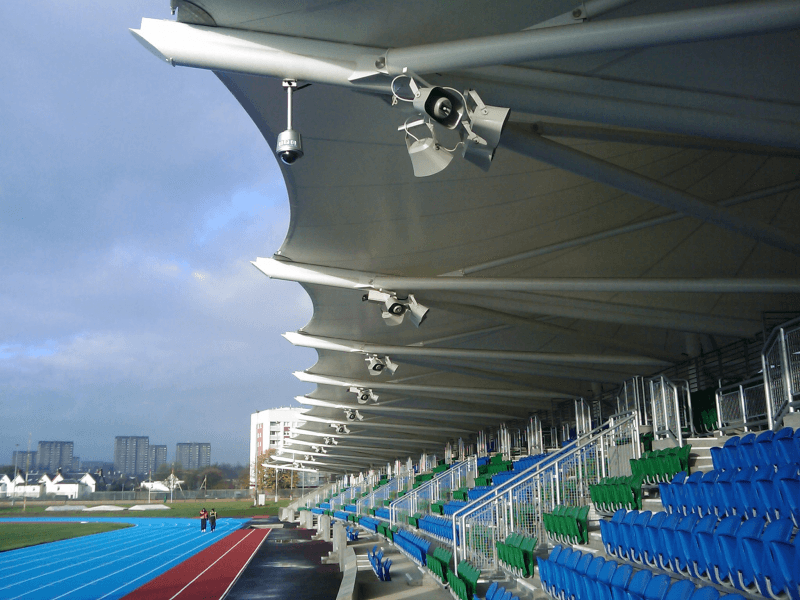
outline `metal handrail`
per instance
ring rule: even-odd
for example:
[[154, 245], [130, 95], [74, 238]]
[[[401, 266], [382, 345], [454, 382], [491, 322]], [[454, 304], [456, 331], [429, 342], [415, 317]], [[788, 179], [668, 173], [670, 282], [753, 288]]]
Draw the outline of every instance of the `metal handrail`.
[[487, 507], [501, 495], [507, 493], [539, 476], [547, 470], [561, 462], [571, 458], [599, 439], [610, 430], [622, 427], [633, 421], [635, 426], [636, 438], [633, 445], [637, 449], [636, 456], [639, 452], [637, 411], [630, 411], [611, 416], [608, 421], [600, 425], [584, 436], [578, 438], [563, 448], [558, 452], [527, 469], [518, 476], [504, 483], [469, 505], [454, 513], [452, 517], [453, 531], [453, 553], [457, 565], [458, 559], [457, 528], [460, 524], [464, 536], [466, 535], [465, 528], [465, 518]]
[[453, 477], [453, 473], [466, 467], [467, 471], [471, 469], [477, 472], [477, 456], [471, 456], [464, 460], [451, 466], [449, 469], [437, 474], [430, 480], [424, 483], [417, 488], [411, 490], [404, 496], [393, 501], [390, 505], [390, 521], [392, 525], [397, 523], [397, 508], [396, 503], [403, 501], [411, 501], [411, 495], [418, 496], [433, 486], [438, 484], [441, 480], [447, 477]]

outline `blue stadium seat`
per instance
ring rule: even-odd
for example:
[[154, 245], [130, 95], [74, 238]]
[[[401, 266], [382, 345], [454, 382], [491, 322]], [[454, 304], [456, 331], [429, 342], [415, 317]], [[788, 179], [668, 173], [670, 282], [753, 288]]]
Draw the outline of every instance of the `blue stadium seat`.
[[720, 516], [720, 512], [719, 508], [720, 501], [717, 495], [717, 481], [724, 472], [717, 470], [713, 470], [708, 472], [704, 475], [700, 485], [703, 497], [704, 514], [712, 514]]
[[742, 522], [736, 531], [731, 533], [724, 533], [717, 536], [721, 561], [718, 570], [717, 577], [723, 583], [727, 582], [738, 587], [736, 573], [738, 567], [744, 563], [745, 559], [742, 549], [741, 539], [747, 537], [759, 538], [764, 526], [764, 519], [752, 518]]
[[776, 433], [773, 439], [773, 445], [779, 464], [793, 464], [800, 463], [800, 438], [798, 438], [798, 432], [800, 432], [800, 428], [793, 432], [788, 426]]
[[653, 548], [658, 567], [665, 570], [670, 569], [670, 557], [668, 551], [674, 535], [674, 530], [680, 520], [680, 516], [676, 514], [672, 514], [667, 516], [658, 530]]
[[633, 568], [629, 565], [618, 565], [614, 572], [609, 586], [611, 590], [613, 600], [627, 600], [626, 595], [627, 588], [633, 573]]
[[721, 583], [717, 574], [721, 571], [723, 559], [720, 554], [718, 539], [720, 535], [724, 534], [735, 533], [741, 522], [741, 517], [731, 516], [722, 519], [712, 533], [698, 532], [698, 543], [704, 559], [709, 579], [716, 584]]
[[693, 577], [701, 577], [705, 575], [707, 571], [707, 566], [702, 552], [700, 548], [700, 534], [702, 533], [711, 537], [718, 522], [716, 515], [711, 514], [703, 517], [697, 521], [691, 532], [687, 532], [684, 530], [677, 531], [677, 535], [682, 548], [683, 556], [686, 558], [688, 571], [689, 575]]
[[785, 591], [792, 600], [800, 600], [800, 533], [795, 538], [794, 543], [775, 541], [769, 544], [770, 550], [770, 556], [775, 562], [774, 572], [765, 574], [766, 585], [771, 597], [775, 598], [781, 590]]
[[705, 474], [701, 471], [694, 471], [686, 480], [683, 484], [681, 498], [678, 506], [680, 514], [687, 515], [695, 511], [698, 504], [697, 498], [701, 497], [700, 482]]
[[737, 451], [739, 464], [742, 468], [749, 467], [756, 467], [758, 460], [755, 445], [756, 436], [755, 433], [748, 433], [740, 439]]
[[692, 597], [696, 590], [694, 584], [690, 581], [684, 579], [673, 584], [669, 589], [663, 600], [688, 600]]
[[784, 576], [777, 568], [775, 561], [771, 556], [771, 546], [773, 542], [789, 543], [793, 530], [793, 524], [791, 519], [780, 519], [768, 524], [760, 537], [743, 537], [741, 541], [742, 546], [743, 562], [737, 570], [735, 580], [739, 589], [751, 591], [754, 582], [761, 594], [767, 596], [767, 591], [766, 578], [768, 578], [777, 585], [784, 588]]
[[598, 575], [595, 582], [595, 592], [594, 599], [601, 600], [611, 598], [612, 594], [611, 589], [611, 582], [618, 566], [616, 562], [611, 560], [605, 562]]
[[654, 541], [658, 539], [658, 531], [661, 525], [668, 515], [665, 511], [654, 513], [645, 527], [643, 531], [635, 529], [635, 533], [639, 536], [638, 539], [639, 547], [643, 549], [643, 555], [644, 563], [651, 567], [657, 567], [656, 555]]
[[673, 534], [667, 536], [667, 552], [670, 558], [670, 563], [674, 572], [682, 574], [689, 574], [689, 570], [687, 560], [687, 556], [683, 549], [682, 537], [685, 535], [691, 535], [696, 524], [701, 518], [695, 514], [689, 514], [680, 520], [674, 530]]
[[736, 452], [740, 439], [737, 435], [726, 441], [722, 448], [716, 447], [710, 448], [714, 469], [719, 470], [738, 469], [735, 458]]
[[646, 588], [653, 576], [651, 571], [645, 569], [637, 572], [632, 576], [627, 587], [627, 600], [644, 600], [644, 593]]
[[642, 600], [664, 600], [670, 587], [671, 578], [667, 575], [659, 574], [650, 579], [642, 595]]
[[581, 582], [582, 586], [577, 597], [582, 600], [601, 600], [602, 596], [597, 596], [597, 591], [596, 584], [599, 574], [606, 562], [604, 558], [598, 556], [592, 560], [588, 568], [584, 577]]
[[779, 480], [779, 488], [783, 503], [789, 513], [788, 515], [793, 521], [796, 527], [800, 527], [800, 479], [796, 478], [784, 479]]
[[757, 466], [773, 466], [777, 464], [777, 458], [775, 450], [772, 444], [775, 433], [771, 430], [766, 430], [758, 435], [755, 442], [755, 446], [757, 458]]
[[618, 535], [619, 531], [619, 525], [624, 519], [627, 513], [626, 509], [620, 509], [614, 513], [611, 520], [602, 519], [599, 521], [603, 543], [607, 553], [616, 556]]
[[754, 503], [747, 496], [753, 493], [751, 485], [756, 472], [754, 467], [748, 466], [740, 470], [734, 477], [732, 487], [734, 495], [733, 502], [734, 502], [735, 514], [740, 515], [746, 518], [750, 516], [747, 511], [747, 506]]
[[662, 505], [668, 513], [672, 513], [676, 511], [678, 506], [678, 498], [681, 493], [682, 487], [688, 475], [683, 471], [679, 471], [673, 478], [670, 483], [660, 483], [659, 488]]
[[632, 524], [630, 524], [629, 529], [626, 533], [628, 547], [630, 548], [629, 555], [629, 559], [639, 564], [644, 564], [644, 552], [647, 546], [642, 544], [642, 540], [646, 538], [644, 530], [652, 517], [652, 511], [642, 511], [637, 516]]
[[709, 586], [696, 589], [690, 598], [690, 600], [718, 600], [720, 595], [718, 591], [714, 588]]
[[628, 559], [629, 557], [630, 543], [633, 536], [633, 531], [631, 528], [639, 513], [638, 509], [637, 510], [628, 511], [621, 523], [618, 524], [617, 541], [617, 556], [623, 558]]

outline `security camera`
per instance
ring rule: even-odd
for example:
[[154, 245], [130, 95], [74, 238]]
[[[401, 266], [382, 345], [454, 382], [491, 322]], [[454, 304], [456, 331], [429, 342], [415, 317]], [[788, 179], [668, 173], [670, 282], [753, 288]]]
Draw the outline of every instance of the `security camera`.
[[338, 425], [336, 428], [336, 432], [339, 434], [349, 434], [350, 432], [349, 428], [346, 427], [348, 426], [341, 424], [343, 425]]
[[302, 143], [302, 137], [298, 131], [291, 129], [287, 129], [280, 134], [277, 139], [276, 153], [284, 164], [290, 165], [303, 156]]
[[276, 153], [284, 164], [291, 165], [303, 156], [302, 141], [301, 135], [292, 128], [292, 94], [293, 90], [297, 89], [297, 80], [287, 79], [283, 81], [283, 86], [287, 92], [287, 129], [280, 134], [277, 139], [276, 149]]

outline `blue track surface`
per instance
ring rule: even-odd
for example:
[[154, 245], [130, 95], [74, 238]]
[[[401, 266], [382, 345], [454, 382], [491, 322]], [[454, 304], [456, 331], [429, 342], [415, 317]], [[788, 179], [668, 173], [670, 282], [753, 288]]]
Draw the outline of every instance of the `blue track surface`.
[[28, 600], [110, 600], [120, 598], [244, 525], [249, 519], [218, 519], [216, 532], [200, 533], [198, 519], [110, 517], [55, 517], [51, 518], [0, 519], [0, 523], [10, 522], [97, 522], [131, 523], [134, 527], [0, 553], [0, 598], [7, 600], [23, 599]]

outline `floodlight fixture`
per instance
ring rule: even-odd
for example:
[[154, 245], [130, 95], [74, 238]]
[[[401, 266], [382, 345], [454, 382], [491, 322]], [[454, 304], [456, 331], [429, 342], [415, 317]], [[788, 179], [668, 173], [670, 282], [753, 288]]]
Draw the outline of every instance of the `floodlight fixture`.
[[377, 404], [379, 397], [370, 389], [363, 388], [359, 387], [349, 387], [349, 392], [357, 394], [357, 400], [359, 404], [365, 404], [370, 401]]
[[[509, 109], [486, 105], [475, 90], [468, 90], [463, 93], [453, 88], [437, 86], [428, 86], [420, 88], [411, 74], [406, 71], [394, 79], [391, 86], [394, 105], [399, 100], [412, 103], [422, 118], [412, 122], [408, 121], [397, 129], [405, 132], [405, 139], [415, 176], [424, 177], [438, 173], [448, 166], [458, 145], [463, 145], [462, 157], [487, 171], [490, 166], [501, 135], [510, 113]], [[453, 130], [458, 130], [461, 141], [452, 149], [442, 147], [437, 140], [434, 124]], [[402, 77], [408, 78], [408, 87], [413, 97], [409, 98], [401, 96], [395, 88], [395, 82]], [[429, 130], [417, 135], [408, 130], [422, 126]]]
[[393, 375], [399, 366], [395, 362], [394, 364], [388, 356], [379, 356], [376, 354], [368, 354], [365, 360], [369, 371], [371, 375], [376, 376], [380, 375], [384, 370], [388, 370]]
[[406, 298], [400, 298], [395, 294], [390, 293], [377, 290], [371, 290], [362, 296], [362, 300], [377, 303], [381, 305], [381, 315], [385, 323], [389, 326], [396, 326], [402, 323], [407, 314], [412, 323], [419, 327], [426, 317], [429, 309], [417, 301], [413, 294], [409, 294]]

